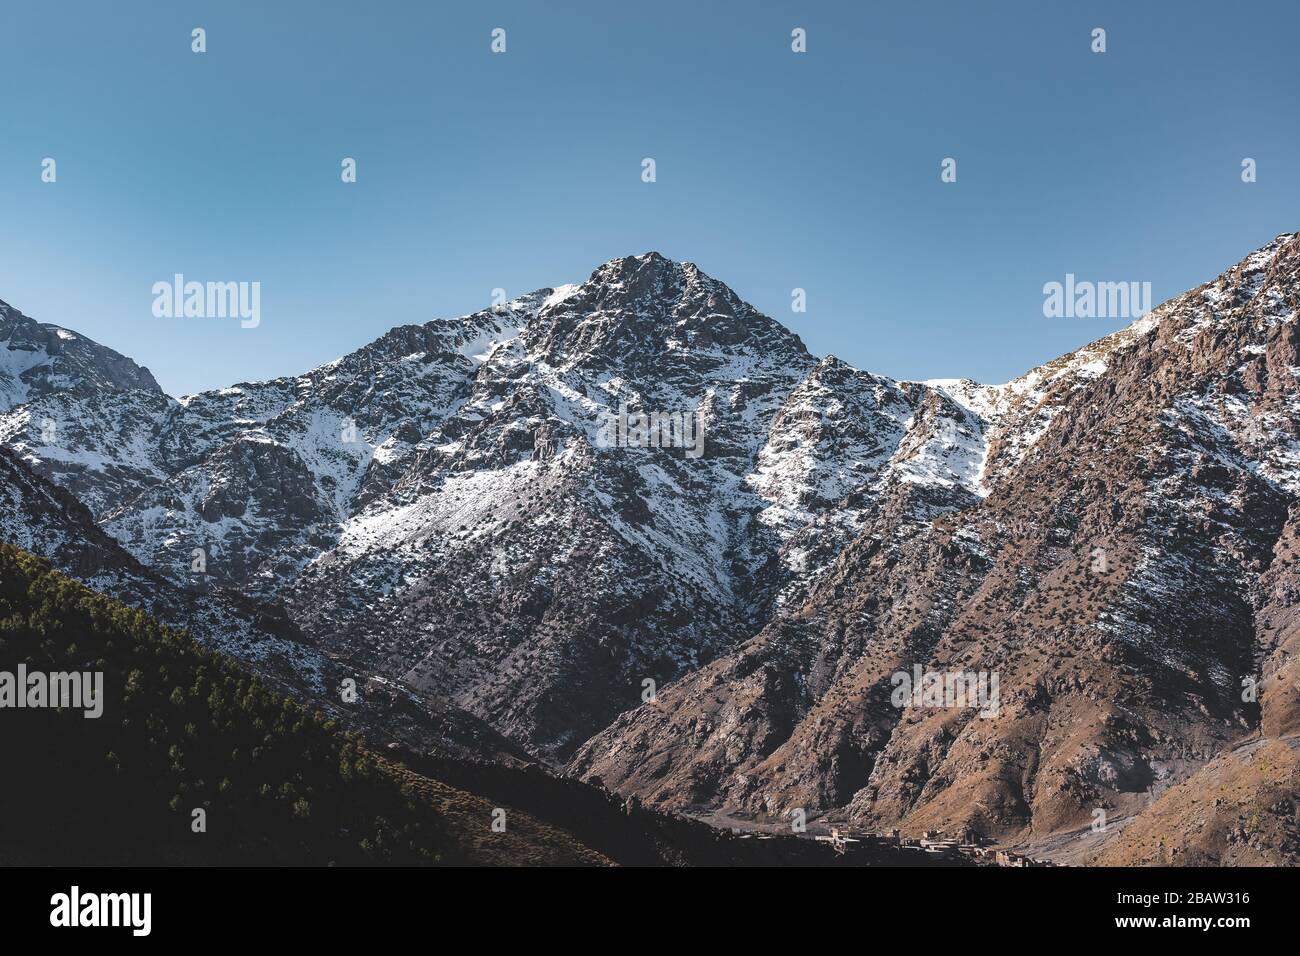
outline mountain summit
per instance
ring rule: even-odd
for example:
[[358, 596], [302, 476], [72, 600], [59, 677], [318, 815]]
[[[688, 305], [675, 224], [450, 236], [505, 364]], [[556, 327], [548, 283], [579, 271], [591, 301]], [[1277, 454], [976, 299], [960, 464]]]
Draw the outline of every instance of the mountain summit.
[[0, 412], [56, 391], [86, 394], [104, 391], [138, 390], [161, 393], [161, 389], [149, 371], [124, 356], [77, 333], [55, 325], [36, 322], [5, 302], [0, 301], [0, 376]]

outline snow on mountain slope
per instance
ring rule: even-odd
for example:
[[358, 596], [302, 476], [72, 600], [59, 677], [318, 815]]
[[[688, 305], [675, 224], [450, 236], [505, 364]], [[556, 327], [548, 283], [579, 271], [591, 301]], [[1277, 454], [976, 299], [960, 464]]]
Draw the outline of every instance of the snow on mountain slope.
[[160, 392], [159, 386], [148, 371], [113, 350], [100, 345], [73, 331], [53, 325], [36, 322], [0, 300], [0, 412], [5, 412], [34, 398], [57, 391], [85, 393], [136, 390]]
[[123, 356], [73, 331], [35, 321], [0, 301], [0, 441], [13, 448], [39, 472], [71, 490], [98, 515], [166, 476], [166, 468], [158, 453], [159, 434], [174, 401], [165, 396], [149, 372]]
[[896, 453], [915, 410], [915, 397], [890, 380], [861, 372], [832, 357], [827, 357], [791, 392], [772, 423], [768, 440], [761, 450], [754, 470], [746, 481], [768, 504], [759, 519], [775, 527], [797, 529], [856, 489], [874, 479]]
[[[914, 529], [976, 500], [992, 422], [939, 387], [880, 379], [830, 358], [817, 363], [794, 337], [689, 263], [678, 265], [653, 254], [608, 262], [581, 285], [544, 297], [536, 313], [515, 315], [517, 331], [489, 350], [470, 346], [483, 359], [467, 396], [423, 441], [406, 474], [344, 524], [338, 545], [310, 563], [285, 592], [297, 614], [341, 652], [453, 696], [457, 703], [545, 753], [565, 753], [589, 729], [640, 698], [647, 679], [661, 684], [713, 657], [803, 595], [887, 500], [895, 527]], [[703, 454], [693, 459], [681, 449], [601, 447], [602, 421], [620, 410], [690, 415], [703, 426]]]
[[[320, 708], [378, 741], [399, 740], [420, 753], [521, 763], [524, 753], [469, 714], [408, 689], [367, 679], [374, 675], [326, 655], [285, 616], [282, 608], [252, 600], [235, 591], [216, 588], [185, 590], [135, 560], [95, 524], [89, 511], [66, 491], [41, 476], [9, 450], [0, 445], [0, 541], [37, 554], [95, 590], [106, 593], [172, 627], [185, 630], [198, 639], [255, 667], [260, 679], [289, 692], [307, 705]], [[347, 678], [357, 681], [360, 696], [350, 706], [341, 706], [338, 687]]]
[[99, 517], [137, 496], [141, 490], [167, 479], [169, 466], [159, 444], [176, 402], [159, 392], [131, 390], [116, 392], [52, 392], [36, 397], [0, 416], [0, 440], [16, 451], [42, 474], [71, 491]]
[[10, 450], [0, 446], [0, 540], [43, 557], [91, 587], [141, 609], [173, 627], [183, 627], [222, 650], [261, 667], [271, 677], [320, 691], [323, 658], [304, 642], [301, 634], [273, 608], [260, 606], [236, 594], [185, 592], [134, 559], [96, 525], [89, 511], [69, 493], [38, 474]]
[[[760, 504], [745, 483], [779, 404], [816, 363], [797, 339], [690, 265], [677, 265], [652, 254], [607, 263], [583, 285], [540, 297], [536, 313], [515, 315], [519, 332], [485, 357], [463, 402], [429, 435], [405, 476], [345, 525], [339, 546], [310, 565], [290, 589], [291, 601], [317, 630], [335, 635], [344, 653], [378, 661], [421, 687], [439, 687], [466, 708], [541, 750], [564, 750], [642, 692], [642, 679], [665, 680], [699, 663], [755, 623], [771, 535], [753, 516]], [[660, 412], [697, 422], [703, 434], [702, 455], [690, 456], [685, 448], [602, 446], [603, 423], [623, 407], [630, 414]], [[517, 611], [500, 617], [503, 603]]]
[[[641, 696], [644, 680], [670, 681], [757, 630], [776, 609], [796, 604], [886, 501], [909, 534], [978, 494], [1002, 393], [979, 386], [899, 383], [809, 355], [797, 337], [692, 265], [649, 254], [610, 261], [581, 283], [543, 290], [471, 316], [396, 328], [354, 353], [300, 376], [242, 384], [174, 401], [124, 373], [116, 390], [83, 390], [50, 378], [0, 420], [0, 437], [46, 475], [84, 498], [107, 531], [140, 560], [186, 587], [219, 585], [290, 602], [300, 623], [338, 653], [440, 693], [545, 753], [567, 751]], [[700, 447], [630, 447], [605, 440], [610, 418], [622, 414], [662, 414]], [[97, 378], [109, 382], [120, 363], [106, 361]]]
[[[980, 456], [972, 489], [983, 496], [999, 477], [1014, 470], [1046, 431], [1056, 410], [1069, 402], [1078, 390], [1105, 373], [1111, 356], [1135, 346], [1153, 327], [1153, 318], [1147, 316], [1116, 332], [1001, 385], [984, 385], [968, 379], [931, 380], [922, 384], [941, 392], [982, 424], [980, 440], [966, 443], [970, 451], [965, 457], [968, 463]], [[969, 480], [969, 463], [965, 470]]]
[[[660, 692], [654, 705], [633, 707], [578, 751], [571, 768], [621, 792], [669, 805], [776, 819], [797, 807], [879, 827], [960, 829], [1030, 842], [1085, 827], [1098, 806], [1114, 816], [1136, 813], [1251, 731], [1293, 732], [1299, 710], [1288, 649], [1295, 646], [1295, 485], [1296, 377], [1300, 372], [1300, 236], [1285, 234], [1213, 281], [1165, 303], [1131, 327], [1001, 387], [951, 381], [926, 383], [971, 414], [925, 433], [924, 442], [959, 448], [951, 479], [918, 489], [889, 475], [858, 533], [798, 606], [772, 620], [759, 634]], [[1002, 686], [999, 711], [986, 718], [968, 709], [893, 706], [891, 675], [914, 667], [996, 673]], [[918, 523], [914, 501], [894, 500], [903, 490], [927, 500], [942, 488], [967, 501]], [[1241, 692], [1262, 679], [1259, 703]]]
[[[958, 380], [900, 383], [811, 356], [795, 336], [690, 263], [672, 263], [652, 253], [610, 261], [581, 283], [532, 293], [493, 311], [395, 329], [346, 357], [300, 376], [243, 384], [173, 401], [107, 359], [96, 378], [121, 387], [85, 391], [62, 372], [27, 374], [45, 362], [30, 351], [10, 360], [11, 406], [0, 422], [0, 436], [38, 469], [87, 500], [103, 526], [136, 557], [178, 583], [227, 586], [287, 602], [296, 622], [335, 654], [454, 702], [540, 753], [564, 756], [655, 687], [699, 669], [820, 593], [845, 587], [846, 552], [925, 554], [940, 524], [957, 514], [945, 559], [980, 567], [995, 552], [1006, 522], [1057, 521], [1053, 516], [1003, 514], [997, 527], [963, 518], [1041, 458], [1059, 454], [1058, 423], [1152, 345], [1150, 318], [1002, 386]], [[1295, 417], [1294, 390], [1285, 389], [1276, 328], [1263, 317], [1256, 341], [1232, 353], [1243, 382], [1266, 382], [1276, 396], [1265, 409], [1215, 385], [1181, 395], [1157, 417], [1171, 451], [1188, 428], [1197, 435], [1189, 466], [1198, 469], [1211, 444], [1270, 487], [1289, 492], [1300, 453], [1287, 429]], [[1237, 323], [1242, 295], [1284, 317], [1290, 300], [1262, 278], [1276, 263], [1265, 251], [1198, 295], [1195, 317], [1161, 348], [1200, 350]], [[632, 447], [606, 441], [608, 421], [620, 413], [654, 413], [703, 441], [698, 447]], [[958, 606], [959, 590], [944, 585], [921, 628], [927, 635]], [[196, 548], [207, 558], [202, 580], [190, 570]], [[60, 423], [52, 439], [41, 429], [47, 418]]]
[[218, 580], [268, 595], [337, 539], [342, 524], [368, 498], [389, 487], [436, 423], [461, 401], [488, 345], [512, 337], [511, 310], [482, 314], [463, 321], [399, 327], [360, 350], [299, 377], [241, 385], [183, 399], [162, 434], [161, 449], [174, 471], [105, 518], [105, 526], [136, 555], [171, 574], [187, 574], [194, 548], [205, 550], [209, 572]]

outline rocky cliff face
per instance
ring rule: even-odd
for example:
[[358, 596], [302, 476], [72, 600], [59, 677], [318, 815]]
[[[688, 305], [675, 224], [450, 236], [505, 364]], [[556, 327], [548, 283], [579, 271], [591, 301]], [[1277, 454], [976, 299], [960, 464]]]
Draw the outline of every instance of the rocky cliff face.
[[[1296, 731], [1294, 547], [1300, 468], [1296, 391], [1300, 239], [1284, 235], [1214, 281], [1166, 303], [1131, 327], [998, 387], [959, 380], [900, 383], [809, 354], [797, 337], [694, 267], [650, 254], [607, 262], [580, 285], [540, 290], [492, 311], [395, 330], [344, 358], [303, 375], [170, 400], [130, 361], [86, 342], [73, 360], [33, 360], [31, 320], [11, 347], [0, 437], [36, 471], [82, 498], [103, 530], [153, 572], [191, 590], [224, 589], [284, 604], [288, 618], [332, 657], [468, 712], [533, 751], [618, 791], [670, 806], [762, 817], [802, 808], [873, 824], [974, 829], [1025, 842], [1090, 823], [1097, 808], [1126, 821], [1251, 732], [1282, 738]], [[996, 674], [1001, 697], [995, 715], [962, 708], [895, 706], [894, 675], [914, 669]], [[644, 441], [644, 412], [661, 441]]]

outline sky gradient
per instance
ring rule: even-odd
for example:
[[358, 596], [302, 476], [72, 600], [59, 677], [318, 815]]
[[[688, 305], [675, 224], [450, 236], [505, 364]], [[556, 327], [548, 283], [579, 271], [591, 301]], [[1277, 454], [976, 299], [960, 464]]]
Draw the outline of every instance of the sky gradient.
[[[1042, 286], [1070, 274], [1096, 281], [1150, 281], [1157, 303], [1207, 279], [1282, 232], [1300, 230], [1300, 80], [1295, 51], [1300, 3], [888, 3], [813, 2], [617, 3], [233, 2], [5, 3], [0, 9], [0, 297], [31, 316], [78, 330], [148, 366], [172, 395], [304, 371], [362, 345], [392, 327], [486, 308], [497, 286], [511, 295], [583, 279], [606, 259], [653, 250], [697, 265], [800, 334], [810, 349], [897, 378], [967, 377], [998, 383], [1126, 324], [1120, 320], [1044, 319]], [[256, 330], [227, 319], [155, 319], [150, 288], [178, 272], [198, 281], [260, 281], [263, 319]], [[791, 53], [791, 28], [807, 28], [808, 53]], [[340, 182], [341, 158], [356, 157], [358, 183]], [[206, 28], [208, 53], [191, 53], [190, 30]], [[492, 28], [507, 29], [507, 53], [490, 53]], [[807, 289], [807, 313], [791, 313], [791, 288]], [[957, 183], [939, 181], [943, 158], [957, 158]], [[1091, 53], [1091, 29], [1107, 29], [1107, 53]], [[41, 183], [41, 160], [57, 159], [58, 182]], [[642, 157], [656, 159], [658, 182], [641, 182]], [[1242, 158], [1257, 160], [1258, 182], [1241, 182]]]

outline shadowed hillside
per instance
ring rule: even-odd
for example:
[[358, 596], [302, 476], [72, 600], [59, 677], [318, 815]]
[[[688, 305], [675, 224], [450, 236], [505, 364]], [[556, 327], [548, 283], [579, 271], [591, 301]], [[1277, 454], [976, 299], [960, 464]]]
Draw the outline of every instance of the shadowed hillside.
[[[508, 809], [506, 833], [491, 832], [492, 803], [385, 761], [320, 711], [312, 711], [267, 688], [243, 667], [122, 604], [109, 600], [52, 570], [45, 561], [0, 544], [0, 672], [104, 672], [103, 715], [87, 720], [81, 708], [0, 709], [8, 772], [21, 776], [21, 786], [7, 785], [0, 794], [0, 862], [52, 864], [597, 864], [609, 862], [565, 832]], [[192, 832], [195, 809], [206, 814], [206, 832]]]

